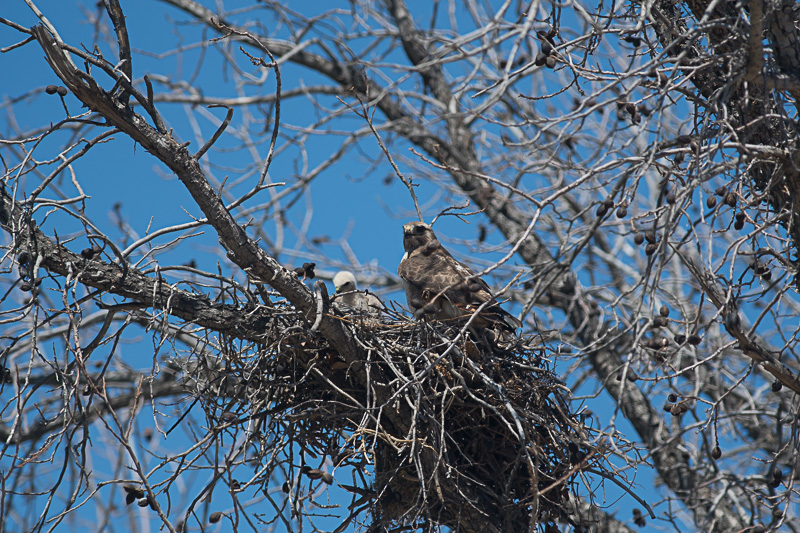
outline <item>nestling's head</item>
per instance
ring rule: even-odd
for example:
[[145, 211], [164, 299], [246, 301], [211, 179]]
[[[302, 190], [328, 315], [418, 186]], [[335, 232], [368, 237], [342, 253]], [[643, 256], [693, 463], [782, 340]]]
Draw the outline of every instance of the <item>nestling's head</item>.
[[333, 281], [336, 293], [340, 293], [353, 291], [358, 289], [357, 288], [356, 280], [352, 272], [347, 271], [339, 271], [334, 275]]
[[432, 243], [439, 243], [432, 229], [426, 224], [420, 221], [413, 221], [403, 225], [404, 236], [403, 237], [404, 249], [408, 254], [420, 247]]

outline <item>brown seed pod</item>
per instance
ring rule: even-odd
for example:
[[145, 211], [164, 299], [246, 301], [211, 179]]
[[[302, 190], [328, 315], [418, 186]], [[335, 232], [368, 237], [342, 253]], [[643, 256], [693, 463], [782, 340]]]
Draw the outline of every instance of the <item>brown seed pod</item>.
[[702, 340], [700, 336], [696, 334], [693, 334], [688, 337], [687, 342], [692, 345], [697, 346], [695, 345], [699, 345]]
[[709, 196], [706, 201], [706, 205], [709, 209], [713, 209], [716, 206], [717, 202], [716, 198], [713, 196]]
[[304, 472], [310, 479], [314, 480], [322, 478], [324, 472], [322, 471], [323, 470], [310, 468]]
[[58, 86], [54, 85], [47, 85], [45, 89], [45, 91], [46, 93], [51, 95], [56, 93], [58, 89]]
[[329, 485], [333, 484], [334, 480], [334, 478], [331, 474], [327, 472], [323, 472], [321, 478], [321, 480], [325, 483]]
[[677, 200], [677, 196], [674, 190], [670, 190], [666, 196], [666, 200], [668, 204], [675, 204], [676, 200]]
[[538, 52], [533, 63], [537, 66], [543, 66], [546, 62], [548, 55], [547, 57], [544, 53]]
[[744, 221], [740, 219], [736, 219], [733, 226], [735, 230], [742, 230], [744, 227]]
[[126, 494], [126, 504], [129, 505], [138, 499], [142, 498], [146, 501], [145, 495], [145, 491], [138, 487], [134, 485], [130, 484], [126, 484], [122, 486]]
[[670, 411], [672, 415], [677, 416], [678, 416], [682, 415], [688, 411], [688, 407], [685, 403], [681, 402], [682, 403], [677, 403], [673, 405]]
[[622, 205], [616, 210], [616, 214], [617, 218], [624, 218], [627, 214], [627, 210], [626, 206]]
[[783, 477], [783, 473], [781, 469], [777, 468], [773, 471], [770, 482], [767, 485], [771, 488], [776, 488], [781, 485]]
[[672, 403], [673, 403], [677, 402], [678, 398], [678, 396], [674, 393], [670, 393], [668, 396], [668, 401]]
[[663, 317], [668, 317], [670, 313], [668, 306], [664, 305], [662, 305], [659, 310], [659, 314]]
[[224, 513], [217, 511], [212, 513], [209, 516], [209, 522], [213, 524], [218, 523], [221, 519]]
[[719, 446], [714, 446], [711, 452], [711, 455], [714, 460], [718, 460], [721, 456], [722, 454], [721, 450]]
[[552, 56], [548, 56], [545, 61], [545, 65], [549, 68], [552, 69], [556, 66], [556, 61], [554, 57]]
[[623, 41], [630, 43], [633, 47], [638, 48], [641, 44], [641, 38], [640, 38], [636, 36], [625, 36], [624, 38], [623, 36]]
[[782, 382], [777, 379], [775, 379], [772, 384], [771, 389], [774, 392], [779, 392], [782, 388], [783, 387]]
[[653, 243], [648, 243], [645, 248], [645, 252], [647, 256], [653, 255], [656, 251], [658, 247], [657, 245]]
[[766, 265], [757, 259], [750, 263], [750, 268], [753, 269], [754, 273], [759, 276], [763, 275], [768, 269]]
[[68, 92], [66, 88], [67, 87], [59, 86], [57, 88], [57, 93], [62, 97], [66, 96], [68, 93]]
[[736, 205], [737, 201], [735, 193], [731, 192], [728, 192], [725, 197], [725, 202], [728, 206], [733, 207], [737, 206]]
[[536, 35], [543, 41], [548, 41], [552, 42], [552, 38], [556, 35], [555, 29], [550, 28], [546, 31], [542, 30], [537, 30]]
[[625, 110], [631, 115], [635, 115], [637, 111], [637, 107], [635, 103], [633, 102], [627, 102], [625, 105]]
[[548, 56], [552, 53], [553, 49], [552, 45], [549, 41], [545, 40], [543, 40], [541, 46], [541, 52], [547, 56]]
[[596, 213], [597, 218], [601, 218], [605, 216], [608, 212], [608, 208], [603, 204], [602, 204], [598, 206]]
[[681, 345], [685, 343], [686, 341], [686, 336], [682, 334], [677, 334], [679, 335], [675, 335], [674, 339], [677, 344]]
[[657, 243], [657, 238], [655, 232], [656, 231], [650, 230], [646, 232], [645, 232], [644, 236], [648, 243], [653, 244]]
[[756, 276], [760, 276], [765, 279], [768, 279], [772, 277], [771, 273], [768, 266], [760, 261], [754, 261], [752, 265], [751, 265]]
[[634, 236], [634, 242], [636, 245], [640, 245], [644, 242], [645, 238], [643, 234], [641, 233], [636, 233]]
[[718, 196], [723, 197], [727, 194], [727, 190], [725, 186], [720, 186], [715, 189], [715, 194]]
[[653, 318], [653, 326], [654, 328], [658, 328], [665, 327], [667, 324], [667, 319], [662, 316], [658, 316]]

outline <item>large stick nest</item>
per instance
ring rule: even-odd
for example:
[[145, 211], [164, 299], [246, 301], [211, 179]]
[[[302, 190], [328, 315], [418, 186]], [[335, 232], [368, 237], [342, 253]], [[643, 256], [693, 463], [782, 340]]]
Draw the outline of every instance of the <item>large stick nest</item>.
[[[350, 520], [357, 520], [357, 512], [370, 511], [374, 527], [409, 526], [433, 529], [437, 523], [461, 531], [527, 531], [563, 520], [571, 521], [569, 495], [575, 491], [578, 472], [595, 460], [582, 426], [565, 401], [569, 392], [548, 368], [547, 351], [535, 337], [515, 338], [502, 349], [489, 331], [475, 331], [460, 324], [412, 321], [400, 313], [386, 312], [380, 318], [330, 311], [348, 326], [362, 349], [360, 360], [348, 360], [334, 350], [290, 305], [277, 304], [261, 346], [228, 345], [218, 357], [198, 357], [184, 370], [187, 382], [203, 405], [210, 423], [223, 428], [247, 423], [250, 449], [248, 460], [257, 460], [262, 467], [257, 481], [264, 490], [285, 478], [284, 491], [297, 507], [305, 492], [303, 477], [331, 482], [330, 468], [340, 484], [353, 493]], [[350, 474], [351, 466], [353, 485], [343, 483]]]

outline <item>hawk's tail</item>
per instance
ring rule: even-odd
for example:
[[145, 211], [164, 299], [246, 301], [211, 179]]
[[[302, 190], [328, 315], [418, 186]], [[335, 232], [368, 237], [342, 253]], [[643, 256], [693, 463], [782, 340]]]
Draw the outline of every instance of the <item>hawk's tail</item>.
[[[488, 322], [494, 327], [507, 331], [514, 332], [522, 326], [522, 322], [497, 304], [494, 304], [480, 311], [479, 316], [482, 320]], [[458, 305], [462, 313], [468, 317], [477, 310], [477, 306], [467, 305]]]

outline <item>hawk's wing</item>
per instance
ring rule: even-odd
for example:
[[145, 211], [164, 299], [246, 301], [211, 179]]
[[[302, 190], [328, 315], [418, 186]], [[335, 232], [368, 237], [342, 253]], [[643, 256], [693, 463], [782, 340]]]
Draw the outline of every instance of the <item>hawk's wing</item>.
[[415, 250], [401, 261], [398, 272], [406, 284], [408, 300], [411, 307], [419, 307], [411, 300], [420, 300], [429, 304], [439, 293], [444, 291], [444, 297], [456, 301], [460, 301], [463, 297], [456, 288], [457, 284], [462, 284], [464, 277], [471, 275], [469, 269], [461, 265], [464, 270], [460, 271], [456, 266], [457, 261], [440, 247], [433, 251], [425, 254], [423, 249]]
[[[439, 246], [431, 252], [422, 248], [415, 250], [401, 261], [398, 272], [405, 283], [407, 300], [411, 308], [415, 313], [426, 304], [433, 304], [437, 318], [453, 318], [469, 316], [482, 304], [493, 300], [489, 286], [484, 280], [478, 277], [469, 278], [476, 275], [473, 270], [457, 261], [444, 247]], [[503, 322], [508, 328], [515, 328], [521, 325], [517, 319], [495, 304], [491, 304], [482, 311], [481, 316], [493, 322]]]

